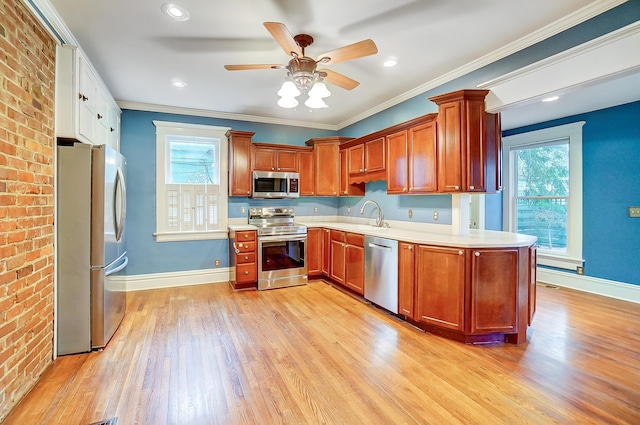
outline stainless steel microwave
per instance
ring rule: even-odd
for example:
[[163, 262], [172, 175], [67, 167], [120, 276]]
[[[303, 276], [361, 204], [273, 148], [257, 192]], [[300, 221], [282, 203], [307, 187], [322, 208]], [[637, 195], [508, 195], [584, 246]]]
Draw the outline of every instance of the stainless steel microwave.
[[291, 172], [253, 171], [253, 198], [297, 198], [300, 196], [299, 191], [299, 173]]

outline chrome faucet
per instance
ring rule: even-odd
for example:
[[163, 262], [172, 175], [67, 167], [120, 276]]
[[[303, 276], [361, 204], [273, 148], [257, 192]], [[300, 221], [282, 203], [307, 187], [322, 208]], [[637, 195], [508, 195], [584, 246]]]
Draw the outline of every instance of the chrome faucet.
[[376, 220], [376, 227], [385, 227], [384, 218], [382, 211], [378, 203], [372, 200], [367, 200], [363, 205], [360, 211], [361, 216], [364, 212], [364, 209], [366, 205], [370, 203], [374, 205], [377, 210], [378, 214]]

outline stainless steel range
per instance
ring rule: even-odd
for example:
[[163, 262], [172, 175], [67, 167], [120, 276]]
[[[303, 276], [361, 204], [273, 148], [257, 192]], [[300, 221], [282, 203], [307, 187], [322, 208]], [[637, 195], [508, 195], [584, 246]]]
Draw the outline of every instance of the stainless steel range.
[[307, 226], [294, 224], [294, 209], [290, 207], [249, 208], [249, 224], [257, 226], [258, 244], [258, 290], [270, 289], [301, 285], [308, 283], [306, 253]]

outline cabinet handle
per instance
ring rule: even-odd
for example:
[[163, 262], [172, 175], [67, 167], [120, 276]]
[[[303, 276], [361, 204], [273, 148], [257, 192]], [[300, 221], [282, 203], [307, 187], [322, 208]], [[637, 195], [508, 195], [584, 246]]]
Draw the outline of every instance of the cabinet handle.
[[480, 255], [480, 252], [476, 251], [475, 253], [474, 251], [474, 255], [477, 257], [481, 256]]
[[474, 190], [475, 188], [472, 184], [470, 187], [470, 190]]
[[458, 253], [458, 255], [463, 255], [463, 251], [461, 250], [459, 250]]
[[89, 98], [84, 95], [80, 93], [79, 94], [79, 99], [84, 100], [82, 101], [87, 101], [88, 99]]

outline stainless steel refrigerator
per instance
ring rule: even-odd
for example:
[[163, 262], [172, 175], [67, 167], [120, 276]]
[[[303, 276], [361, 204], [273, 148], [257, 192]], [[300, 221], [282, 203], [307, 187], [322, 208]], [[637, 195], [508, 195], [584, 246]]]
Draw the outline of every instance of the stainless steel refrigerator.
[[125, 180], [126, 162], [125, 158], [109, 146], [95, 146], [79, 143], [59, 141], [57, 151], [57, 205], [56, 216], [57, 236], [57, 311], [55, 320], [57, 328], [57, 354], [61, 355], [86, 352], [106, 346], [120, 324], [125, 314], [126, 293], [112, 276], [125, 268], [128, 262], [125, 240], [126, 192]]

